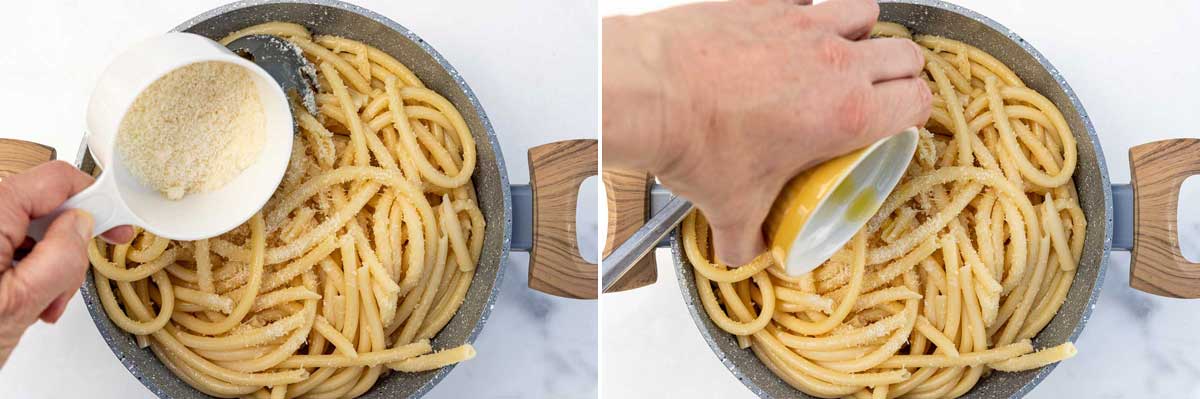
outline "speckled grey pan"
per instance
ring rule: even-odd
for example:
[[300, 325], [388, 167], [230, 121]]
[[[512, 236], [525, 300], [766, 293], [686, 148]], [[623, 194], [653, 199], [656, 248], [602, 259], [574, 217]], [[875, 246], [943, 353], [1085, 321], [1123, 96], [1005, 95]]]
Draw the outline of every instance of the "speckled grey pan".
[[[1084, 251], [1076, 276], [1065, 303], [1051, 322], [1032, 342], [1038, 348], [1076, 340], [1090, 315], [1100, 290], [1112, 241], [1113, 225], [1112, 193], [1102, 151], [1086, 112], [1065, 80], [1041, 54], [1021, 38], [995, 21], [965, 8], [935, 0], [902, 0], [882, 2], [880, 20], [900, 23], [919, 33], [939, 35], [971, 44], [993, 55], [1007, 65], [1031, 87], [1049, 98], [1062, 112], [1078, 141], [1079, 162], [1074, 179], [1088, 223]], [[739, 349], [734, 338], [713, 324], [699, 303], [692, 267], [683, 256], [677, 232], [672, 241], [672, 249], [683, 294], [693, 318], [705, 339], [724, 365], [749, 389], [762, 398], [809, 398], [777, 377], [760, 362], [750, 350]], [[983, 379], [964, 398], [1019, 398], [1029, 392], [1053, 370], [1054, 364], [1039, 369], [1016, 373], [996, 372]]]
[[[469, 86], [448, 62], [420, 37], [390, 19], [363, 8], [342, 2], [318, 0], [294, 1], [245, 1], [229, 4], [204, 13], [178, 26], [173, 30], [195, 33], [216, 39], [241, 28], [268, 21], [286, 21], [302, 24], [317, 34], [331, 34], [358, 40], [377, 47], [404, 62], [432, 89], [443, 95], [459, 109], [477, 141], [478, 163], [473, 179], [487, 225], [482, 255], [464, 304], [448, 324], [433, 340], [435, 350], [475, 341], [494, 304], [510, 247], [512, 228], [512, 207], [509, 184], [500, 149], [488, 118]], [[207, 398], [178, 378], [162, 365], [149, 349], [139, 349], [132, 336], [121, 330], [108, 319], [96, 295], [94, 280], [90, 273], [82, 289], [84, 301], [102, 336], [126, 368], [150, 390], [162, 398]], [[422, 396], [450, 372], [452, 366], [433, 371], [412, 374], [392, 373], [380, 380], [363, 398], [413, 398]], [[77, 165], [90, 172], [96, 165], [82, 148]]]

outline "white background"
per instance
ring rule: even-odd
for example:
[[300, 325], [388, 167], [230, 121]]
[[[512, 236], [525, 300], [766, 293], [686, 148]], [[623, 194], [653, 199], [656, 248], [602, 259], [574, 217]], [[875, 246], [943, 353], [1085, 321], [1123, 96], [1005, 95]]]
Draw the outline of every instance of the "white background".
[[[594, 1], [490, 1], [486, 2], [401, 0], [355, 2], [399, 22], [429, 42], [465, 77], [489, 115], [501, 143], [512, 183], [528, 182], [526, 150], [532, 146], [558, 140], [597, 137], [597, 13]], [[57, 148], [60, 159], [73, 161], [83, 132], [85, 104], [96, 76], [115, 54], [135, 42], [164, 31], [224, 1], [179, 1], [36, 1], [6, 2], [0, 20], [0, 83], [0, 137], [35, 141]], [[488, 398], [550, 397], [591, 398], [596, 397], [596, 302], [556, 299], [527, 289], [527, 254], [514, 252], [509, 260], [499, 300], [476, 345], [479, 357], [456, 368], [428, 397], [435, 398], [477, 397]], [[38, 324], [29, 329], [12, 357], [0, 371], [0, 398], [132, 398], [152, 396], [118, 361], [101, 338], [80, 299], [74, 299], [57, 325]], [[595, 232], [594, 206], [581, 210], [588, 217], [579, 230]], [[584, 203], [595, 205], [596, 191], [593, 186]], [[583, 250], [595, 254], [594, 245]]]
[[[1200, 16], [1200, 3], [1189, 1], [1123, 1], [951, 0], [999, 21], [1034, 45], [1062, 72], [1088, 111], [1102, 143], [1113, 183], [1128, 183], [1128, 147], [1161, 138], [1200, 137], [1200, 100], [1194, 94], [1200, 87], [1200, 57], [1196, 53], [1195, 29]], [[1077, 344], [1080, 355], [1062, 364], [1028, 397], [1035, 398], [1097, 397], [1102, 398], [1200, 398], [1200, 301], [1171, 300], [1141, 293], [1128, 288], [1128, 253], [1113, 252], [1104, 286], [1092, 318]], [[605, 398], [651, 398], [660, 397], [749, 398], [753, 395], [721, 365], [702, 339], [682, 300], [668, 250], [658, 251], [659, 281], [653, 287], [604, 297], [602, 309], [602, 390]], [[600, 0], [601, 14], [638, 13], [681, 2], [669, 0]], [[1200, 253], [1200, 217], [1185, 214], [1180, 224], [1186, 254]], [[1200, 186], [1188, 183], [1181, 202], [1193, 206], [1200, 197]]]

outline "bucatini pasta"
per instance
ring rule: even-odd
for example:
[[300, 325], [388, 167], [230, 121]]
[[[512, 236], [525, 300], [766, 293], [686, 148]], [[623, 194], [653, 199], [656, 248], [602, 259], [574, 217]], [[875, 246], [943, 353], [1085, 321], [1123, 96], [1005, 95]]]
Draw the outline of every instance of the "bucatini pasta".
[[715, 325], [735, 335], [741, 348], [750, 348], [770, 370], [797, 389], [817, 397], [898, 398], [950, 398], [964, 395], [990, 370], [1011, 372], [1041, 367], [1073, 356], [1077, 351], [1070, 341], [1035, 352], [1031, 339], [1049, 323], [1064, 301], [1082, 253], [1086, 224], [1071, 177], [1077, 162], [1076, 143], [1061, 113], [1049, 100], [1029, 88], [1008, 68], [985, 52], [963, 43], [934, 36], [912, 35], [903, 25], [878, 23], [873, 35], [910, 38], [925, 48], [926, 66], [922, 75], [933, 94], [932, 114], [906, 176], [873, 217], [848, 245], [819, 268], [804, 276], [789, 276], [765, 254], [746, 265], [730, 269], [714, 261], [707, 222], [699, 211], [689, 216], [682, 225], [684, 250], [695, 271], [696, 285], [702, 305]]
[[274, 22], [249, 27], [228, 36], [223, 43], [248, 34], [273, 34], [295, 43], [318, 68], [320, 114], [314, 115], [295, 109], [299, 131], [286, 175], [274, 196], [248, 223], [220, 237], [192, 242], [174, 242], [140, 230], [131, 245], [109, 245], [98, 239], [90, 243], [88, 252], [102, 305], [113, 322], [155, 353], [177, 376], [204, 393], [220, 397], [289, 398], [348, 398], [362, 395], [385, 373], [429, 371], [472, 358], [476, 353], [469, 343], [435, 352], [430, 342], [462, 304], [480, 256], [485, 225], [470, 178], [476, 162], [475, 143], [461, 115], [450, 102], [428, 88], [399, 61], [372, 46], [339, 37], [313, 36], [302, 25]]

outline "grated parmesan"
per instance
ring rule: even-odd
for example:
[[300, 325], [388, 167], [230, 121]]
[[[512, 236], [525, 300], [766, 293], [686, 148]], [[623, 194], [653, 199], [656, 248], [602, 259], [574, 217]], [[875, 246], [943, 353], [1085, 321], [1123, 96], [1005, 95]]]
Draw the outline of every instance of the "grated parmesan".
[[263, 107], [250, 72], [237, 64], [210, 61], [193, 64], [174, 70], [153, 83], [137, 97], [119, 126], [117, 148], [127, 169], [146, 186], [162, 193], [169, 199], [177, 200], [188, 194], [215, 190], [230, 182], [257, 159], [265, 144], [265, 119]]

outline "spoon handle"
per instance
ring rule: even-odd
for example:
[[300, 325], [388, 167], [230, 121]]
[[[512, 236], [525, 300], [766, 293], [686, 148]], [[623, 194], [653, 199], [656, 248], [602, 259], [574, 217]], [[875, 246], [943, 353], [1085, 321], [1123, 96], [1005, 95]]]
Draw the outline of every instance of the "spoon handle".
[[604, 293], [610, 292], [632, 267], [643, 257], [653, 250], [662, 239], [668, 235], [672, 229], [680, 223], [693, 208], [693, 204], [681, 197], [676, 196], [672, 199], [648, 221], [606, 258], [602, 261], [604, 272], [602, 279]]

